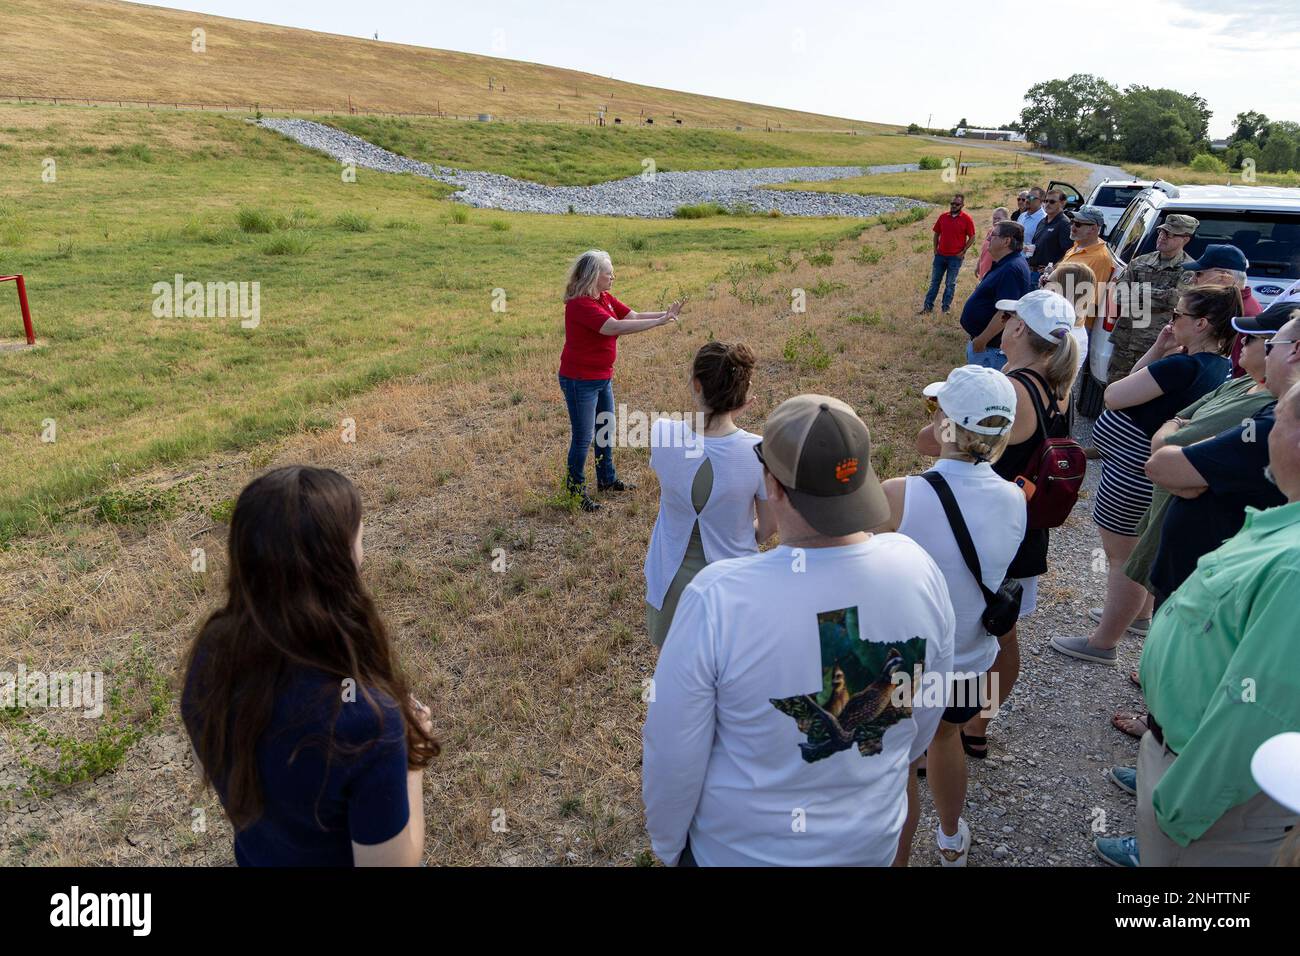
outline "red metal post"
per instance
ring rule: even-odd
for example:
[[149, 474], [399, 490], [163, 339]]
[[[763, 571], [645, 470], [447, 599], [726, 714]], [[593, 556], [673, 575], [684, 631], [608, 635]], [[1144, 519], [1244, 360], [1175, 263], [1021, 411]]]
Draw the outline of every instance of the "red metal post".
[[24, 277], [20, 275], [12, 275], [10, 276], [0, 276], [0, 282], [14, 280], [16, 284], [21, 312], [23, 319], [26, 338], [28, 346], [35, 346], [35, 337], [28, 300], [25, 287]]

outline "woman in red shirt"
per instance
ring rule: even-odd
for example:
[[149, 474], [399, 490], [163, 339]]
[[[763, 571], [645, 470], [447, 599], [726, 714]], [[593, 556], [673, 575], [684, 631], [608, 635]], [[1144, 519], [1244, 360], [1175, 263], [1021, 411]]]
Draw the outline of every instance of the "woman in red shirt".
[[600, 250], [589, 250], [577, 258], [570, 269], [565, 295], [565, 341], [558, 374], [571, 422], [571, 440], [567, 464], [567, 482], [569, 491], [580, 496], [583, 510], [593, 511], [600, 507], [585, 492], [585, 464], [594, 438], [598, 490], [603, 491], [622, 491], [632, 487], [617, 479], [612, 454], [615, 409], [612, 390], [612, 371], [616, 358], [617, 336], [638, 332], [676, 321], [684, 302], [674, 302], [667, 311], [636, 313], [610, 294], [614, 273], [609, 254]]

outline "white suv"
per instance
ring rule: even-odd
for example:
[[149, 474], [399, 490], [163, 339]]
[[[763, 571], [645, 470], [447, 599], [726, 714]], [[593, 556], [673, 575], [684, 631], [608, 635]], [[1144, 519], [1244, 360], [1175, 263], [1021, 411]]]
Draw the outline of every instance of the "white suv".
[[[1300, 276], [1300, 188], [1252, 186], [1177, 186], [1158, 180], [1135, 196], [1106, 238], [1120, 264], [1155, 250], [1156, 231], [1168, 214], [1190, 214], [1201, 223], [1184, 251], [1194, 259], [1210, 244], [1232, 244], [1242, 251], [1248, 260], [1247, 281], [1260, 305], [1266, 307]], [[1093, 377], [1105, 384], [1112, 347], [1109, 341], [1114, 322], [1102, 322], [1093, 329], [1088, 363]]]
[[1102, 212], [1106, 223], [1102, 232], [1103, 238], [1110, 233], [1134, 198], [1144, 190], [1153, 185], [1153, 181], [1145, 180], [1121, 180], [1105, 179], [1096, 186], [1087, 200], [1086, 205], [1097, 206]]

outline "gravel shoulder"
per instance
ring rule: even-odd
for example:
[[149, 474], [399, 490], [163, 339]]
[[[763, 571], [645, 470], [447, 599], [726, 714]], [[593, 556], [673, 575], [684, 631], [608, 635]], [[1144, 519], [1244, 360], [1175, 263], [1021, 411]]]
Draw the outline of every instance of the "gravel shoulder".
[[[1094, 837], [1132, 835], [1136, 826], [1135, 800], [1105, 778], [1109, 766], [1135, 766], [1138, 742], [1110, 726], [1115, 711], [1142, 709], [1141, 692], [1127, 677], [1137, 667], [1141, 641], [1129, 635], [1120, 646], [1118, 667], [1108, 668], [1069, 659], [1048, 647], [1051, 636], [1088, 634], [1087, 609], [1105, 603], [1105, 562], [1090, 509], [1100, 475], [1100, 462], [1090, 462], [1083, 494], [1066, 524], [1051, 532], [1049, 571], [1039, 581], [1039, 610], [1020, 624], [1021, 677], [989, 730], [989, 757], [983, 761], [969, 760], [969, 795], [964, 817], [972, 830], [971, 866], [1103, 866], [1091, 847]], [[937, 866], [934, 832], [937, 825], [925, 781], [921, 784], [923, 810], [913, 846], [911, 865]]]
[[470, 206], [523, 212], [657, 218], [671, 218], [680, 206], [713, 202], [730, 207], [744, 204], [758, 212], [779, 211], [782, 215], [870, 217], [929, 204], [908, 198], [825, 193], [798, 190], [774, 191], [762, 187], [791, 182], [814, 182], [917, 170], [917, 165], [783, 167], [655, 173], [586, 186], [550, 186], [492, 173], [461, 170], [421, 162], [394, 154], [352, 134], [315, 122], [296, 119], [262, 119], [259, 124], [342, 162], [389, 173], [407, 173], [458, 186], [451, 199]]

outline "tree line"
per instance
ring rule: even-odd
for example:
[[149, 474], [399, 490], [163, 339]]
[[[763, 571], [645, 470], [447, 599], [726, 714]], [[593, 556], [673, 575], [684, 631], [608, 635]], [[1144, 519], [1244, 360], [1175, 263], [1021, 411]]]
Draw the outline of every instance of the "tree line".
[[1286, 171], [1300, 167], [1300, 123], [1273, 120], [1255, 111], [1238, 113], [1226, 151], [1214, 157], [1207, 132], [1212, 113], [1203, 97], [1170, 89], [1131, 85], [1122, 90], [1100, 77], [1079, 73], [1068, 78], [1039, 82], [1028, 89], [1018, 123], [1010, 125], [1041, 146], [1116, 161], [1151, 164], [1182, 164], [1239, 169], [1248, 158], [1262, 171]]

